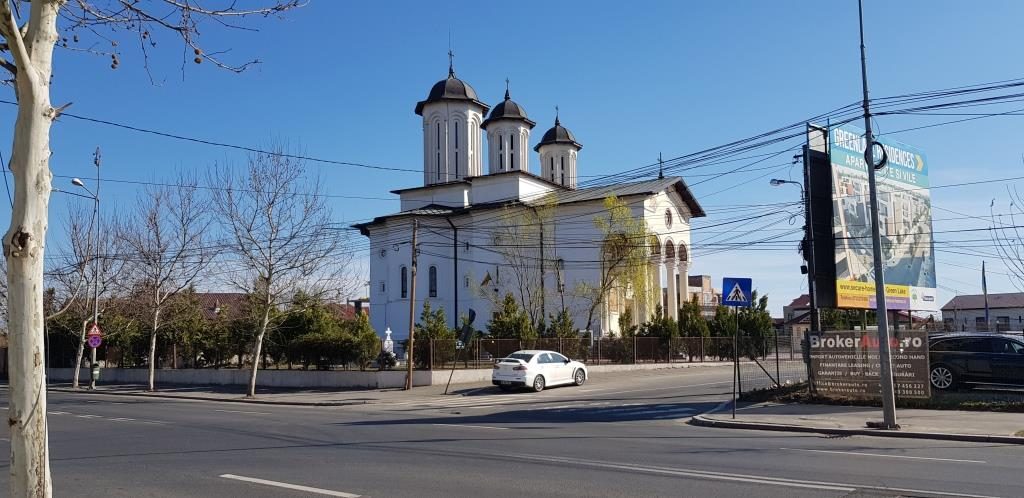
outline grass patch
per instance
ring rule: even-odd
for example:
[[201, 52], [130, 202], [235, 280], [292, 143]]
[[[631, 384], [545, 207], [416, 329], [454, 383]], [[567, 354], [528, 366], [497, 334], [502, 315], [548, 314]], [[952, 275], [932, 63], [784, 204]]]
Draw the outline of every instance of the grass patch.
[[[932, 397], [928, 399], [897, 399], [897, 407], [907, 409], [925, 409], [1004, 412], [1024, 413], [1024, 396], [985, 392], [933, 392]], [[858, 406], [881, 407], [880, 400], [845, 397], [827, 397], [809, 393], [805, 382], [776, 389], [761, 390], [745, 393], [740, 397], [741, 401], [757, 403], [766, 402], [819, 404], [843, 406]], [[1023, 431], [1017, 434], [1022, 435]]]

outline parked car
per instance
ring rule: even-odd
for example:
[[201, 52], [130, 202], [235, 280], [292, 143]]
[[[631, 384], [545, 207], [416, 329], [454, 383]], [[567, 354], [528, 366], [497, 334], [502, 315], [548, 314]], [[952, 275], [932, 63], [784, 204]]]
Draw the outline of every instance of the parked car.
[[521, 350], [497, 360], [494, 365], [492, 375], [492, 383], [504, 391], [508, 391], [518, 387], [530, 387], [533, 391], [538, 392], [548, 387], [573, 384], [582, 386], [588, 378], [588, 373], [585, 365], [577, 361], [572, 360], [554, 351], [536, 350]]
[[929, 377], [932, 387], [941, 390], [949, 390], [959, 387], [979, 384], [1024, 386], [1024, 341], [1018, 338], [994, 334], [956, 334], [930, 338], [930, 368]]

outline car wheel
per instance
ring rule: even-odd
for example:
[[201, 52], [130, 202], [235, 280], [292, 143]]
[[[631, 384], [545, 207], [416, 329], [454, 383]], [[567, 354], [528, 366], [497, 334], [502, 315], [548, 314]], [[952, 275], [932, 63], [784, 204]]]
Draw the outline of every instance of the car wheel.
[[537, 375], [534, 380], [532, 387], [535, 392], [540, 392], [545, 388], [546, 382], [542, 375]]
[[575, 386], [580, 386], [584, 384], [586, 380], [586, 373], [581, 369], [577, 369], [574, 374], [573, 378]]
[[957, 383], [956, 374], [948, 367], [944, 365], [936, 365], [931, 368], [931, 370], [929, 378], [932, 386], [937, 389], [942, 390], [950, 390], [955, 388]]

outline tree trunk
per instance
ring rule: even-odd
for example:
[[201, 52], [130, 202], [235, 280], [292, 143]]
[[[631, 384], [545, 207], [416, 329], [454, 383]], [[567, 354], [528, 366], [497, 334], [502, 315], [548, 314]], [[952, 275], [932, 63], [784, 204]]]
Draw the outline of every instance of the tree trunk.
[[265, 307], [260, 330], [256, 338], [253, 350], [253, 358], [251, 371], [248, 388], [247, 397], [254, 397], [256, 385], [257, 373], [262, 352], [262, 343], [269, 324], [270, 304]]
[[159, 317], [160, 311], [158, 306], [154, 312], [150, 339], [149, 356], [148, 387], [148, 391], [153, 392], [155, 389], [155, 369], [157, 360], [156, 355], [157, 335], [159, 323]]
[[79, 389], [80, 369], [84, 355], [84, 349], [86, 341], [86, 331], [89, 320], [84, 320], [81, 333], [79, 337], [76, 359], [74, 364], [72, 389]]
[[9, 2], [3, 1], [0, 10], [5, 38], [18, 70], [15, 82], [18, 104], [10, 164], [14, 183], [14, 200], [10, 226], [3, 240], [3, 247], [8, 266], [9, 390], [10, 469], [9, 496], [50, 498], [52, 492], [48, 454], [47, 403], [45, 387], [43, 289], [44, 253], [52, 175], [48, 167], [50, 130], [54, 115], [49, 99], [49, 83], [52, 67], [52, 51], [57, 38], [56, 24], [58, 1], [32, 2], [27, 41], [18, 35]]

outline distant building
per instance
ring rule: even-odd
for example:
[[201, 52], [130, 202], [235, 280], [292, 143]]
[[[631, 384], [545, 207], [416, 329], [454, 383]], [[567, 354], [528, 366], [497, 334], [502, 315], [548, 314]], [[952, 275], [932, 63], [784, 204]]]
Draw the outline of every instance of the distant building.
[[1024, 329], [1024, 293], [988, 294], [989, 316], [988, 324], [985, 319], [985, 300], [984, 295], [957, 295], [941, 308], [943, 323], [946, 330], [971, 331], [991, 331], [1018, 330]]
[[810, 329], [810, 302], [808, 294], [804, 294], [792, 300], [788, 305], [783, 306], [782, 329], [785, 335], [796, 335], [801, 336]]
[[702, 308], [702, 313], [705, 317], [709, 318], [713, 317], [717, 306], [721, 303], [722, 298], [721, 289], [715, 289], [712, 283], [712, 277], [709, 275], [692, 275], [688, 277], [687, 295], [686, 300], [691, 301], [695, 299]]

